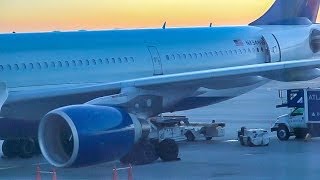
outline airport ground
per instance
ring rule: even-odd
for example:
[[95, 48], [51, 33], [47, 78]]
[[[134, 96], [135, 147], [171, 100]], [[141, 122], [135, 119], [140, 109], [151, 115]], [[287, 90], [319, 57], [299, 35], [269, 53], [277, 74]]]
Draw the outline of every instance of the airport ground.
[[[309, 142], [299, 141], [292, 139], [286, 142], [281, 142], [272, 134], [270, 145], [266, 147], [242, 147], [236, 139], [236, 132], [241, 126], [245, 126], [249, 128], [264, 128], [269, 129], [271, 125], [276, 119], [276, 117], [287, 112], [287, 109], [276, 109], [275, 106], [281, 102], [278, 98], [277, 89], [302, 87], [316, 87], [320, 86], [320, 79], [305, 83], [285, 83], [271, 82], [247, 94], [219, 104], [203, 108], [190, 111], [175, 113], [178, 115], [185, 115], [189, 117], [191, 121], [210, 122], [211, 120], [222, 121], [226, 123], [226, 136], [212, 141], [180, 142], [180, 153], [181, 161], [167, 162], [158, 161], [152, 164], [133, 167], [133, 177], [138, 180], [165, 179], [186, 179], [190, 180], [197, 179], [256, 179], [299, 179], [320, 179], [320, 168], [319, 164], [320, 160], [319, 152], [320, 146], [320, 139], [313, 139]], [[20, 159], [0, 159], [0, 179], [10, 180], [23, 179], [35, 179], [36, 165], [40, 164], [41, 170], [52, 170], [52, 166], [48, 164], [42, 156], [24, 160]], [[57, 179], [102, 179], [112, 179], [112, 169], [114, 165], [121, 167], [120, 162], [112, 162], [104, 164], [83, 168], [75, 169], [57, 169]], [[119, 171], [119, 179], [127, 179], [127, 171]], [[43, 174], [41, 179], [51, 179], [51, 174]]]

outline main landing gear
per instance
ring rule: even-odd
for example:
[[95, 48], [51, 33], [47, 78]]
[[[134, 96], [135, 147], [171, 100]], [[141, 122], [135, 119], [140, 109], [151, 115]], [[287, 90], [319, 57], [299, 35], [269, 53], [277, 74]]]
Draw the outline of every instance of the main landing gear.
[[151, 163], [155, 161], [160, 157], [161, 160], [166, 161], [172, 161], [179, 160], [178, 156], [179, 152], [179, 148], [177, 144], [174, 140], [170, 139], [165, 139], [160, 142], [157, 142], [159, 141], [154, 139], [152, 140], [144, 140], [136, 144], [131, 151], [126, 155], [120, 159], [120, 162], [124, 164], [142, 165]]
[[2, 150], [4, 157], [9, 158], [13, 158], [17, 156], [21, 157], [22, 158], [30, 158], [34, 155], [41, 154], [39, 146], [38, 141], [31, 138], [27, 138], [29, 139], [15, 139], [5, 140], [2, 145]]

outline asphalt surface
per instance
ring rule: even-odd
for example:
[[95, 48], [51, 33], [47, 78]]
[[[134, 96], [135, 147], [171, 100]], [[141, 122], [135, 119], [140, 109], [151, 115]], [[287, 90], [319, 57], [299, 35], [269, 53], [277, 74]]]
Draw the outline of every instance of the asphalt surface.
[[[269, 129], [271, 125], [276, 119], [276, 117], [287, 112], [287, 109], [276, 109], [275, 106], [281, 102], [278, 98], [277, 89], [303, 87], [316, 87], [320, 86], [320, 79], [305, 83], [285, 83], [271, 82], [249, 93], [225, 102], [215, 105], [190, 111], [180, 112], [174, 114], [181, 115], [187, 115], [191, 121], [204, 122], [211, 122], [211, 120], [221, 121], [226, 123], [226, 136], [222, 138], [217, 138], [212, 141], [180, 142], [180, 153], [181, 161], [167, 162], [158, 161], [152, 164], [133, 167], [133, 175], [134, 179], [142, 180], [159, 179], [210, 179], [214, 180], [219, 179], [299, 179], [313, 179], [317, 180], [320, 179], [320, 158], [319, 154], [320, 144], [320, 139], [313, 139], [309, 142], [299, 141], [292, 138], [286, 142], [280, 142], [272, 133], [270, 145], [266, 147], [242, 147], [236, 139], [236, 132], [241, 126], [245, 126], [249, 128], [264, 128]], [[47, 163], [41, 155], [30, 159], [0, 159], [0, 180], [35, 179], [36, 175], [36, 168], [39, 163], [41, 171], [52, 171], [53, 167]], [[72, 169], [56, 169], [58, 179], [112, 179], [112, 170], [114, 166], [123, 167], [118, 161], [84, 168]], [[127, 179], [127, 170], [118, 171], [119, 175], [119, 179]], [[43, 173], [41, 179], [52, 179], [52, 174], [47, 174]]]

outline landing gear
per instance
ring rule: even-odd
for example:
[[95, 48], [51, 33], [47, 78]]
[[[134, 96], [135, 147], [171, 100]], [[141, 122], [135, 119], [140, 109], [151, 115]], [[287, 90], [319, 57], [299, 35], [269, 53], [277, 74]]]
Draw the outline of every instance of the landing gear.
[[178, 145], [177, 144], [174, 140], [170, 139], [165, 139], [159, 143], [157, 140], [146, 140], [142, 141], [134, 146], [132, 151], [120, 159], [120, 162], [124, 164], [142, 165], [151, 163], [155, 161], [160, 157], [163, 161], [173, 161], [178, 159], [179, 149]]
[[33, 155], [42, 153], [40, 151], [39, 146], [37, 141], [30, 138], [31, 139], [15, 139], [5, 140], [2, 146], [2, 150], [4, 157], [11, 158], [18, 156], [22, 158], [31, 158]]

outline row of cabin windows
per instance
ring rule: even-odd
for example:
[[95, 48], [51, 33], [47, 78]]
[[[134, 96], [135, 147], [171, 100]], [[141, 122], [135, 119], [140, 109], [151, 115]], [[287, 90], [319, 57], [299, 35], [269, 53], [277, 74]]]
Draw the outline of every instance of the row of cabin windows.
[[94, 65], [110, 64], [121, 63], [131, 63], [135, 61], [136, 60], [132, 57], [126, 57], [122, 58], [110, 58], [100, 59], [84, 60], [60, 61], [40, 62], [26, 63], [14, 64], [0, 65], [0, 71], [9, 70], [9, 71], [14, 70], [18, 71], [19, 70], [31, 70], [36, 69], [38, 70], [51, 68], [74, 67], [80, 67]]
[[265, 51], [263, 47], [258, 48], [260, 47], [255, 48], [255, 47], [253, 48], [246, 48], [235, 50], [216, 51], [211, 52], [195, 53], [190, 53], [184, 54], [186, 53], [180, 54], [176, 54], [166, 55], [166, 59], [168, 60], [183, 59], [195, 59], [200, 58], [198, 59], [205, 58], [216, 56], [234, 55], [243, 54], [260, 52], [264, 52]]

